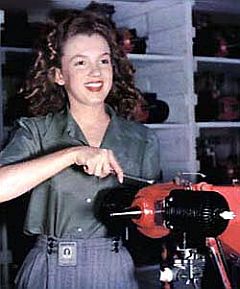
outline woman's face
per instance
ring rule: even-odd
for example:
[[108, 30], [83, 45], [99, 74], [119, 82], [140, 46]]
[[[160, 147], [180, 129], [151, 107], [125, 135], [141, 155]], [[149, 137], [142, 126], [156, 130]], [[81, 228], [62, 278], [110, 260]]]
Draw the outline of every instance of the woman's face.
[[88, 106], [102, 105], [108, 94], [112, 86], [113, 72], [109, 46], [106, 40], [100, 34], [87, 35], [79, 34], [67, 40], [63, 49], [63, 55], [61, 61], [62, 69], [56, 69], [56, 76], [55, 81], [60, 85], [64, 85], [67, 92], [70, 104], [70, 107], [77, 106], [80, 104]]

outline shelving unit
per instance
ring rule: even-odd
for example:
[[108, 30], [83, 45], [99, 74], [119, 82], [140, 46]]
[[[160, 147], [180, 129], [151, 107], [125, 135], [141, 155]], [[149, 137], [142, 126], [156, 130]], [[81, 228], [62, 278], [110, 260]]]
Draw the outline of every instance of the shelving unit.
[[[224, 120], [201, 121], [196, 122], [197, 132], [197, 136], [201, 142], [205, 142], [206, 144], [205, 150], [208, 151], [207, 155], [201, 155], [201, 144], [198, 148], [198, 155], [200, 153], [200, 168], [208, 170], [210, 177], [210, 181], [217, 183], [230, 183], [232, 178], [236, 178], [237, 173], [231, 175], [231, 172], [235, 170], [238, 171], [240, 167], [240, 141], [239, 137], [240, 129], [240, 119]], [[207, 2], [195, 0], [194, 13], [205, 13], [211, 17], [211, 24], [215, 25], [219, 25], [218, 21], [224, 26], [236, 25], [240, 27], [237, 20], [240, 12], [240, 4], [233, 1], [218, 1], [212, 0]], [[230, 54], [228, 57], [200, 56], [195, 56], [194, 59], [195, 72], [209, 72], [218, 75], [222, 75], [235, 82], [240, 86], [240, 54], [238, 58], [232, 58]], [[240, 100], [240, 90], [236, 93], [236, 89], [229, 84], [227, 88], [233, 93], [228, 96], [237, 98]], [[238, 110], [240, 111], [240, 101]], [[208, 158], [209, 164], [205, 159]]]

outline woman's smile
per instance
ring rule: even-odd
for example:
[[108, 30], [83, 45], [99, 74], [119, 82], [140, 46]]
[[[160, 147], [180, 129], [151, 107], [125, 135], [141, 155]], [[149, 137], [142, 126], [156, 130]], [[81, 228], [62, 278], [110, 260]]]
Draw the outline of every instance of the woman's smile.
[[91, 81], [93, 82], [88, 82], [83, 85], [91, 92], [100, 92], [103, 87], [103, 83], [104, 85], [103, 81]]

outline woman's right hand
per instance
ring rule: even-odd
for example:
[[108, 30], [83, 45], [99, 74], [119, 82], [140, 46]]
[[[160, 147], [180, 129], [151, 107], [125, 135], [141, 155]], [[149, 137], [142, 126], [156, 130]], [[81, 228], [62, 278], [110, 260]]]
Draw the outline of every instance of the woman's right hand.
[[112, 151], [112, 150], [93, 147], [87, 146], [82, 146], [75, 149], [75, 160], [74, 162], [76, 165], [83, 166], [84, 173], [85, 172], [90, 175], [94, 175], [100, 178], [103, 178], [113, 173], [117, 176], [119, 182], [122, 183], [123, 181], [123, 171], [121, 167], [115, 157]]
[[0, 199], [0, 203], [6, 201], [13, 199], [25, 193], [35, 187], [39, 184], [55, 175], [64, 169], [75, 163], [76, 164], [83, 167], [84, 171], [88, 174], [103, 178], [110, 174], [115, 173], [120, 183], [123, 183], [123, 173], [122, 169], [111, 150], [85, 146], [80, 146], [78, 147], [74, 147], [68, 148], [31, 160], [9, 165], [0, 166], [0, 182], [1, 186]]

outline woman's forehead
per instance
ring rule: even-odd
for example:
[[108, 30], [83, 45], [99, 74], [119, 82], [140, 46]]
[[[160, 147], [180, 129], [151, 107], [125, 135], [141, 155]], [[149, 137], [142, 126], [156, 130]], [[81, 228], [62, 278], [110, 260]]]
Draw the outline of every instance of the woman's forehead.
[[73, 36], [67, 40], [63, 48], [63, 55], [67, 55], [75, 53], [87, 55], [90, 53], [94, 52], [98, 52], [100, 54], [110, 53], [110, 48], [108, 43], [104, 37], [97, 33], [89, 35], [85, 34], [78, 34], [74, 36]]

